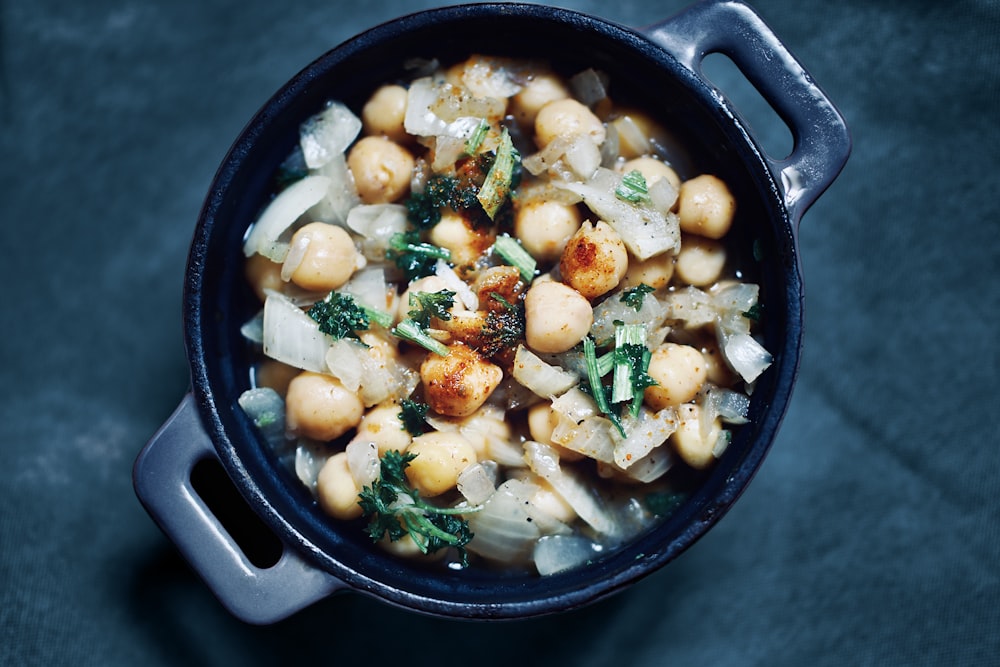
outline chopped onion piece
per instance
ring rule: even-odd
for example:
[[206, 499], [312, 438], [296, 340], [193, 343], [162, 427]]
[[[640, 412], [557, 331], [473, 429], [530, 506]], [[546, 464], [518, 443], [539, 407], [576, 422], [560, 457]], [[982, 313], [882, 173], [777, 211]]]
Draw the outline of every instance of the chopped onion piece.
[[254, 424], [265, 440], [275, 452], [280, 452], [286, 442], [285, 411], [284, 399], [273, 389], [266, 387], [259, 387], [244, 391], [238, 399], [238, 403]]
[[296, 475], [315, 497], [317, 489], [317, 482], [320, 470], [332, 454], [324, 444], [306, 440], [300, 440], [296, 448], [294, 468]]
[[330, 183], [325, 196], [305, 214], [313, 220], [319, 220], [332, 224], [343, 225], [346, 221], [350, 210], [360, 204], [360, 199], [353, 176], [347, 165], [346, 157], [342, 154], [337, 154], [321, 167], [315, 171], [316, 174], [330, 178]]
[[613, 227], [628, 248], [638, 259], [643, 260], [668, 251], [676, 253], [680, 246], [680, 231], [678, 219], [674, 213], [664, 213], [651, 206], [622, 201], [614, 194], [621, 182], [622, 175], [601, 166], [590, 181], [583, 183], [575, 182], [559, 183], [560, 187], [579, 194], [588, 208]]
[[474, 96], [504, 99], [514, 96], [522, 89], [522, 85], [514, 78], [514, 73], [511, 68], [512, 63], [495, 58], [476, 56], [466, 64], [462, 72], [462, 83]]
[[666, 320], [668, 312], [666, 307], [652, 294], [647, 294], [643, 300], [641, 308], [637, 310], [621, 300], [621, 293], [615, 293], [593, 308], [594, 323], [589, 331], [596, 341], [607, 340], [614, 337], [616, 322], [628, 325], [645, 324], [647, 332], [647, 346], [651, 348], [656, 346], [651, 344], [651, 335], [661, 327]]
[[482, 510], [467, 517], [469, 525], [475, 537], [467, 546], [468, 550], [491, 560], [515, 564], [528, 562], [535, 544], [541, 533], [525, 509], [536, 487], [516, 479], [510, 479], [501, 484], [484, 504]]
[[628, 469], [623, 471], [628, 477], [642, 483], [650, 483], [666, 474], [677, 459], [677, 456], [670, 447], [656, 447], [647, 455], [631, 465]]
[[335, 156], [342, 154], [360, 133], [362, 126], [361, 120], [343, 104], [332, 101], [324, 110], [303, 123], [300, 129], [300, 144], [306, 164], [310, 169], [315, 169], [323, 166]]
[[607, 462], [614, 462], [614, 442], [611, 436], [612, 427], [610, 421], [603, 417], [597, 416], [590, 416], [577, 423], [563, 417], [560, 417], [550, 437], [553, 443], [598, 461]]
[[263, 309], [253, 317], [242, 325], [240, 331], [244, 338], [253, 343], [259, 344], [263, 344]]
[[590, 179], [601, 165], [601, 153], [600, 149], [591, 136], [586, 134], [576, 136], [567, 148], [564, 157], [567, 164], [578, 177], [585, 180]]
[[724, 337], [723, 353], [730, 366], [749, 383], [754, 381], [773, 361], [770, 353], [750, 335], [745, 333], [740, 333]]
[[613, 537], [617, 535], [618, 528], [612, 516], [604, 509], [602, 501], [588, 484], [572, 470], [563, 469], [559, 464], [559, 456], [551, 446], [533, 441], [527, 441], [524, 446], [526, 460], [530, 469], [548, 482], [553, 488], [574, 510], [590, 526], [599, 533]]
[[495, 490], [495, 478], [481, 462], [469, 466], [458, 475], [457, 482], [457, 488], [471, 505], [477, 506], [486, 502]]
[[646, 135], [630, 115], [624, 115], [612, 121], [611, 125], [618, 132], [620, 143], [628, 148], [637, 155], [647, 155], [652, 153], [652, 146]]
[[380, 460], [376, 443], [365, 439], [353, 439], [345, 448], [347, 459], [348, 469], [358, 488], [370, 485], [380, 476]]
[[569, 82], [574, 97], [584, 105], [592, 107], [607, 97], [607, 89], [608, 79], [607, 75], [592, 68], [588, 68], [572, 76]]
[[362, 357], [365, 353], [364, 348], [356, 342], [345, 338], [333, 341], [330, 345], [325, 356], [326, 365], [330, 373], [340, 381], [344, 388], [356, 394], [360, 387], [363, 374], [363, 362]]
[[684, 321], [688, 326], [695, 327], [711, 323], [716, 320], [717, 315], [709, 294], [693, 286], [689, 286], [669, 293], [664, 299], [667, 310], [667, 317], [672, 320]]
[[600, 555], [603, 550], [601, 545], [585, 537], [566, 535], [550, 535], [541, 537], [536, 544], [533, 554], [535, 565], [538, 572], [541, 576], [549, 575], [568, 570], [585, 564], [592, 559]]
[[529, 389], [539, 396], [550, 399], [563, 394], [579, 382], [579, 378], [576, 374], [548, 364], [522, 345], [519, 345], [516, 352], [512, 372], [513, 377], [522, 385]]
[[263, 350], [265, 355], [294, 367], [315, 372], [327, 372], [326, 358], [327, 351], [333, 341], [331, 337], [321, 332], [317, 323], [285, 296], [277, 293], [269, 293], [265, 301], [263, 323]]
[[295, 182], [280, 193], [272, 200], [252, 227], [244, 244], [244, 253], [248, 258], [257, 252], [278, 263], [283, 262], [288, 249], [288, 242], [278, 240], [285, 231], [294, 224], [299, 217], [323, 198], [326, 194], [330, 184], [330, 179], [324, 176], [312, 175]]
[[478, 310], [479, 304], [478, 296], [472, 290], [466, 282], [462, 280], [448, 264], [443, 260], [438, 260], [435, 266], [435, 274], [445, 282], [446, 288], [456, 293], [457, 297], [468, 310]]
[[354, 273], [348, 282], [340, 288], [341, 292], [351, 295], [358, 305], [374, 310], [383, 311], [388, 310], [388, 287], [385, 277], [384, 269], [379, 266], [371, 266]]
[[284, 260], [281, 267], [280, 276], [282, 281], [289, 282], [303, 260], [307, 252], [312, 239], [307, 235], [300, 235], [293, 238], [293, 242], [290, 243]]
[[598, 410], [596, 405], [592, 398], [578, 387], [573, 387], [553, 401], [551, 406], [554, 411], [576, 423], [581, 422], [584, 418], [598, 414]]
[[676, 411], [669, 407], [654, 413], [645, 408], [641, 409], [638, 419], [628, 419], [625, 424], [628, 437], [623, 439], [614, 430], [610, 435], [614, 440], [614, 462], [621, 468], [625, 470], [646, 456], [654, 449], [664, 444], [677, 427], [677, 418]]
[[648, 186], [648, 195], [653, 206], [665, 214], [666, 214], [672, 209], [678, 198], [679, 192], [667, 179], [661, 178]]

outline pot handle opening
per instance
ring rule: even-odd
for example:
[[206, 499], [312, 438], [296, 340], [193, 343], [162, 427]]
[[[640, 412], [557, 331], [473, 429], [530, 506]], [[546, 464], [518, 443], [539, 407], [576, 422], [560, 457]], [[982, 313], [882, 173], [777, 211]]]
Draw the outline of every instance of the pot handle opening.
[[797, 224], [810, 205], [821, 195], [840, 173], [851, 151], [851, 139], [842, 115], [787, 48], [752, 8], [737, 0], [703, 0], [670, 18], [642, 29], [645, 34], [668, 51], [682, 64], [693, 71], [706, 85], [715, 88], [702, 71], [702, 62], [708, 54], [719, 53], [728, 56], [788, 127], [794, 142], [791, 153], [782, 160], [764, 154], [772, 173], [782, 189], [786, 206], [793, 221]]
[[260, 625], [276, 622], [344, 587], [344, 583], [304, 559], [296, 550], [283, 544], [274, 536], [280, 555], [263, 563], [247, 554], [192, 481], [198, 467], [206, 462], [221, 466], [210, 438], [202, 425], [193, 396], [188, 393], [171, 416], [144, 447], [133, 466], [133, 483], [138, 499], [226, 609], [245, 622]]

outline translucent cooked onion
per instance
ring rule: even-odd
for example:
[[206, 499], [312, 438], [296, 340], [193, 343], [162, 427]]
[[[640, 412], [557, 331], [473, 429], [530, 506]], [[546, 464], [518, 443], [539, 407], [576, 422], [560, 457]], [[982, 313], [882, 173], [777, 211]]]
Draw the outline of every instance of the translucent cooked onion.
[[339, 291], [351, 295], [357, 304], [365, 307], [383, 312], [387, 311], [389, 305], [387, 299], [388, 287], [383, 266], [371, 266], [355, 272], [348, 282]]
[[459, 277], [451, 266], [443, 260], [438, 260], [435, 266], [435, 274], [445, 282], [447, 288], [456, 293], [456, 296], [468, 310], [474, 311], [479, 309], [479, 299], [466, 282]]
[[294, 466], [296, 476], [311, 492], [315, 496], [317, 489], [317, 482], [320, 470], [332, 454], [325, 444], [306, 440], [300, 440], [296, 448]]
[[616, 536], [619, 530], [613, 516], [605, 510], [603, 501], [599, 498], [593, 488], [573, 471], [560, 467], [558, 454], [551, 446], [529, 440], [525, 445], [525, 458], [530, 469], [549, 483], [553, 488], [574, 510], [586, 523], [599, 533], [609, 536]]
[[462, 83], [476, 97], [507, 98], [517, 94], [523, 87], [517, 80], [513, 69], [514, 63], [500, 59], [477, 56], [466, 63], [462, 73]]
[[674, 408], [667, 408], [655, 413], [645, 408], [641, 408], [638, 419], [627, 419], [625, 425], [627, 437], [622, 439], [615, 429], [610, 434], [614, 441], [613, 460], [620, 468], [626, 470], [649, 454], [654, 449], [664, 444], [677, 427], [677, 416]]
[[259, 387], [244, 391], [238, 399], [238, 403], [251, 419], [265, 440], [273, 450], [279, 453], [285, 448], [286, 441], [285, 410], [284, 400], [275, 390], [267, 387]]
[[255, 316], [248, 320], [242, 325], [240, 330], [241, 334], [246, 340], [259, 345], [263, 343], [263, 310], [260, 310]]
[[357, 394], [360, 387], [364, 370], [362, 356], [366, 352], [360, 344], [344, 338], [332, 342], [325, 355], [325, 362], [330, 374], [337, 378], [346, 389]]
[[317, 372], [326, 372], [327, 367], [326, 360], [327, 351], [333, 341], [330, 337], [320, 331], [316, 322], [285, 296], [277, 293], [269, 293], [265, 301], [263, 323], [263, 351], [266, 356], [299, 369]]
[[569, 82], [574, 97], [584, 105], [592, 107], [607, 97], [607, 91], [608, 79], [607, 75], [592, 68], [588, 68], [572, 76]]
[[565, 418], [561, 417], [554, 428], [550, 437], [553, 443], [598, 461], [611, 462], [615, 460], [614, 441], [611, 436], [612, 426], [608, 419], [598, 416], [590, 416], [577, 423]]
[[564, 370], [560, 367], [549, 365], [522, 345], [519, 345], [516, 352], [512, 372], [513, 377], [522, 385], [541, 397], [549, 399], [561, 395], [577, 384], [579, 378], [576, 374]]
[[656, 447], [647, 455], [631, 465], [626, 471], [615, 468], [637, 482], [648, 483], [655, 481], [667, 473], [673, 466], [677, 459], [677, 456], [670, 447]]
[[593, 178], [584, 183], [570, 182], [559, 184], [564, 188], [580, 195], [588, 208], [613, 227], [628, 248], [638, 259], [643, 260], [665, 252], [676, 252], [680, 246], [680, 232], [678, 219], [674, 213], [664, 213], [651, 206], [631, 203], [618, 198], [615, 193], [621, 182], [622, 175], [601, 166], [596, 172]]
[[589, 135], [584, 134], [576, 136], [565, 151], [564, 158], [567, 164], [578, 177], [584, 180], [590, 179], [601, 165], [601, 152], [599, 147]]
[[335, 156], [342, 155], [362, 130], [362, 121], [343, 104], [332, 102], [323, 111], [307, 120], [300, 128], [300, 146], [307, 166], [312, 170], [324, 166]]
[[373, 261], [384, 260], [392, 237], [396, 234], [405, 232], [407, 228], [407, 212], [405, 206], [394, 204], [371, 204], [352, 207], [346, 217], [346, 224], [350, 229], [363, 237], [361, 249], [366, 258]]
[[265, 209], [250, 231], [244, 244], [244, 253], [248, 258], [257, 252], [278, 263], [283, 262], [288, 249], [288, 243], [279, 239], [298, 219], [304, 213], [326, 196], [331, 180], [324, 176], [314, 175], [305, 177], [289, 186], [275, 197]]
[[685, 322], [689, 327], [699, 327], [714, 322], [717, 317], [717, 312], [709, 294], [695, 287], [689, 286], [668, 293], [664, 299], [668, 319]]
[[468, 523], [475, 537], [467, 546], [468, 550], [491, 560], [512, 564], [524, 564], [530, 561], [535, 544], [542, 533], [524, 509], [536, 487], [516, 479], [510, 479], [501, 484], [484, 504], [482, 510], [468, 516]]
[[495, 490], [496, 464], [493, 462], [493, 472], [481, 461], [468, 467], [460, 473], [457, 479], [457, 487], [470, 505], [477, 506], [483, 504], [491, 497]]
[[330, 180], [330, 185], [325, 196], [305, 214], [312, 220], [323, 221], [332, 224], [342, 225], [346, 222], [349, 212], [360, 203], [360, 199], [353, 176], [347, 165], [346, 156], [342, 154], [336, 154], [327, 163], [315, 171], [316, 175], [327, 176]]
[[749, 334], [741, 333], [725, 336], [722, 352], [730, 366], [748, 383], [754, 382], [764, 370], [770, 366], [773, 360], [771, 354]]
[[356, 439], [349, 442], [345, 449], [347, 460], [348, 469], [358, 488], [370, 485], [380, 476], [380, 463], [377, 444], [368, 440]]
[[533, 557], [536, 568], [540, 575], [549, 575], [568, 570], [585, 564], [602, 553], [603, 547], [599, 544], [585, 537], [568, 535], [551, 535], [539, 538], [534, 548]]
[[[616, 323], [621, 323], [626, 325], [645, 324], [648, 337], [662, 327], [667, 317], [667, 308], [657, 299], [650, 295], [643, 299], [642, 304], [639, 310], [621, 300], [621, 293], [615, 293], [593, 308], [594, 322], [590, 331], [595, 340], [601, 341], [614, 338]], [[646, 344], [650, 347], [654, 347], [648, 340]]]

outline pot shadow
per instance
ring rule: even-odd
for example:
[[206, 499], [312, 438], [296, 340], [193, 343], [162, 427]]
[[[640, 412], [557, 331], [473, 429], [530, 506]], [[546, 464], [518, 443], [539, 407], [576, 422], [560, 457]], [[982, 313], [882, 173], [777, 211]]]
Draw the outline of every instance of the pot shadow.
[[546, 664], [594, 664], [593, 657], [628, 639], [620, 621], [636, 618], [636, 606], [645, 607], [655, 598], [661, 616], [668, 613], [662, 600], [669, 599], [673, 581], [657, 575], [656, 591], [638, 592], [635, 587], [579, 609], [533, 619], [488, 622], [438, 618], [395, 607], [364, 594], [345, 592], [327, 598], [271, 626], [252, 626], [230, 615], [172, 545], [163, 542], [141, 559], [130, 582], [129, 601], [132, 622], [145, 637], [145, 643], [167, 664], [202, 666], [229, 664], [262, 665], [297, 663], [381, 664], [404, 657], [411, 667], [438, 666], [445, 660], [471, 660], [481, 667]]

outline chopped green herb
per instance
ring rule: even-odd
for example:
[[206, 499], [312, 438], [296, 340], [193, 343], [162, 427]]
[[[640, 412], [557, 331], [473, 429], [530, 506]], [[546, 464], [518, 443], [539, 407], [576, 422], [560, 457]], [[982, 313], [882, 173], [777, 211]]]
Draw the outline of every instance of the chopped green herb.
[[369, 317], [365, 309], [358, 305], [350, 295], [332, 291], [326, 298], [313, 304], [307, 312], [310, 317], [318, 323], [320, 331], [337, 339], [348, 337], [358, 339], [357, 330], [368, 330], [370, 324]]
[[472, 134], [467, 140], [465, 146], [465, 151], [466, 155], [473, 156], [477, 153], [491, 126], [486, 119], [481, 119], [479, 124]]
[[530, 283], [534, 276], [537, 261], [523, 248], [518, 240], [505, 234], [497, 237], [492, 250], [505, 261], [519, 270], [521, 276], [525, 281]]
[[452, 205], [458, 185], [458, 178], [441, 174], [435, 174], [429, 178], [422, 193], [414, 194], [407, 199], [406, 203], [408, 219], [413, 226], [420, 230], [430, 229], [441, 220], [441, 209]]
[[413, 308], [408, 311], [409, 318], [422, 328], [426, 329], [430, 324], [431, 318], [437, 318], [443, 320], [451, 320], [451, 314], [449, 309], [453, 307], [455, 292], [446, 289], [435, 292], [414, 292], [409, 295], [409, 305]]
[[754, 322], [759, 322], [761, 318], [762, 312], [762, 305], [758, 303], [755, 303], [746, 311], [742, 313], [744, 317]]
[[418, 278], [434, 274], [436, 264], [439, 259], [447, 262], [450, 258], [450, 252], [446, 249], [427, 243], [420, 242], [419, 233], [415, 231], [397, 233], [392, 235], [386, 254], [387, 259], [391, 260], [402, 270], [407, 281], [412, 281]]
[[594, 340], [589, 335], [583, 339], [583, 347], [587, 369], [589, 392], [596, 402], [598, 407], [609, 419], [623, 438], [627, 437], [623, 424], [617, 413], [612, 410], [606, 389], [602, 382]]
[[646, 295], [655, 291], [656, 289], [644, 283], [640, 283], [634, 287], [628, 288], [621, 293], [620, 300], [627, 305], [631, 307], [638, 312], [641, 309]]
[[520, 156], [518, 152], [514, 147], [508, 131], [505, 127], [502, 132], [496, 156], [483, 184], [478, 193], [477, 198], [491, 221], [495, 218], [497, 212], [510, 195], [516, 166], [519, 162]]
[[615, 191], [616, 196], [620, 199], [632, 203], [641, 203], [649, 200], [647, 183], [642, 173], [637, 170], [632, 170], [624, 175], [620, 184]]
[[392, 542], [409, 535], [423, 553], [431, 553], [443, 548], [454, 547], [458, 550], [463, 566], [468, 564], [465, 547], [473, 537], [467, 521], [461, 515], [478, 511], [480, 507], [458, 508], [441, 508], [424, 501], [417, 490], [410, 486], [405, 475], [405, 470], [417, 455], [389, 450], [380, 459], [380, 476], [369, 486], [365, 486], [359, 495], [359, 503], [365, 516], [369, 518], [367, 533], [374, 542], [387, 535]]
[[477, 350], [485, 356], [491, 357], [505, 350], [516, 349], [517, 344], [524, 340], [525, 322], [523, 303], [512, 304], [497, 292], [491, 292], [490, 297], [504, 305], [503, 309], [489, 309], [481, 332], [481, 342]]
[[646, 330], [644, 324], [634, 324], [630, 325], [616, 325], [615, 332], [614, 365], [612, 391], [612, 403], [631, 402], [630, 411], [633, 416], [638, 416], [645, 388], [657, 384], [647, 372], [651, 358], [651, 352], [646, 346]]
[[401, 409], [399, 417], [402, 423], [401, 428], [407, 431], [410, 435], [415, 437], [421, 435], [427, 431], [426, 415], [429, 408], [427, 404], [407, 399], [402, 399], [400, 403]]
[[427, 332], [411, 319], [404, 319], [397, 326], [392, 329], [392, 334], [398, 337], [411, 342], [441, 356], [447, 356], [449, 352], [448, 346], [428, 335]]

